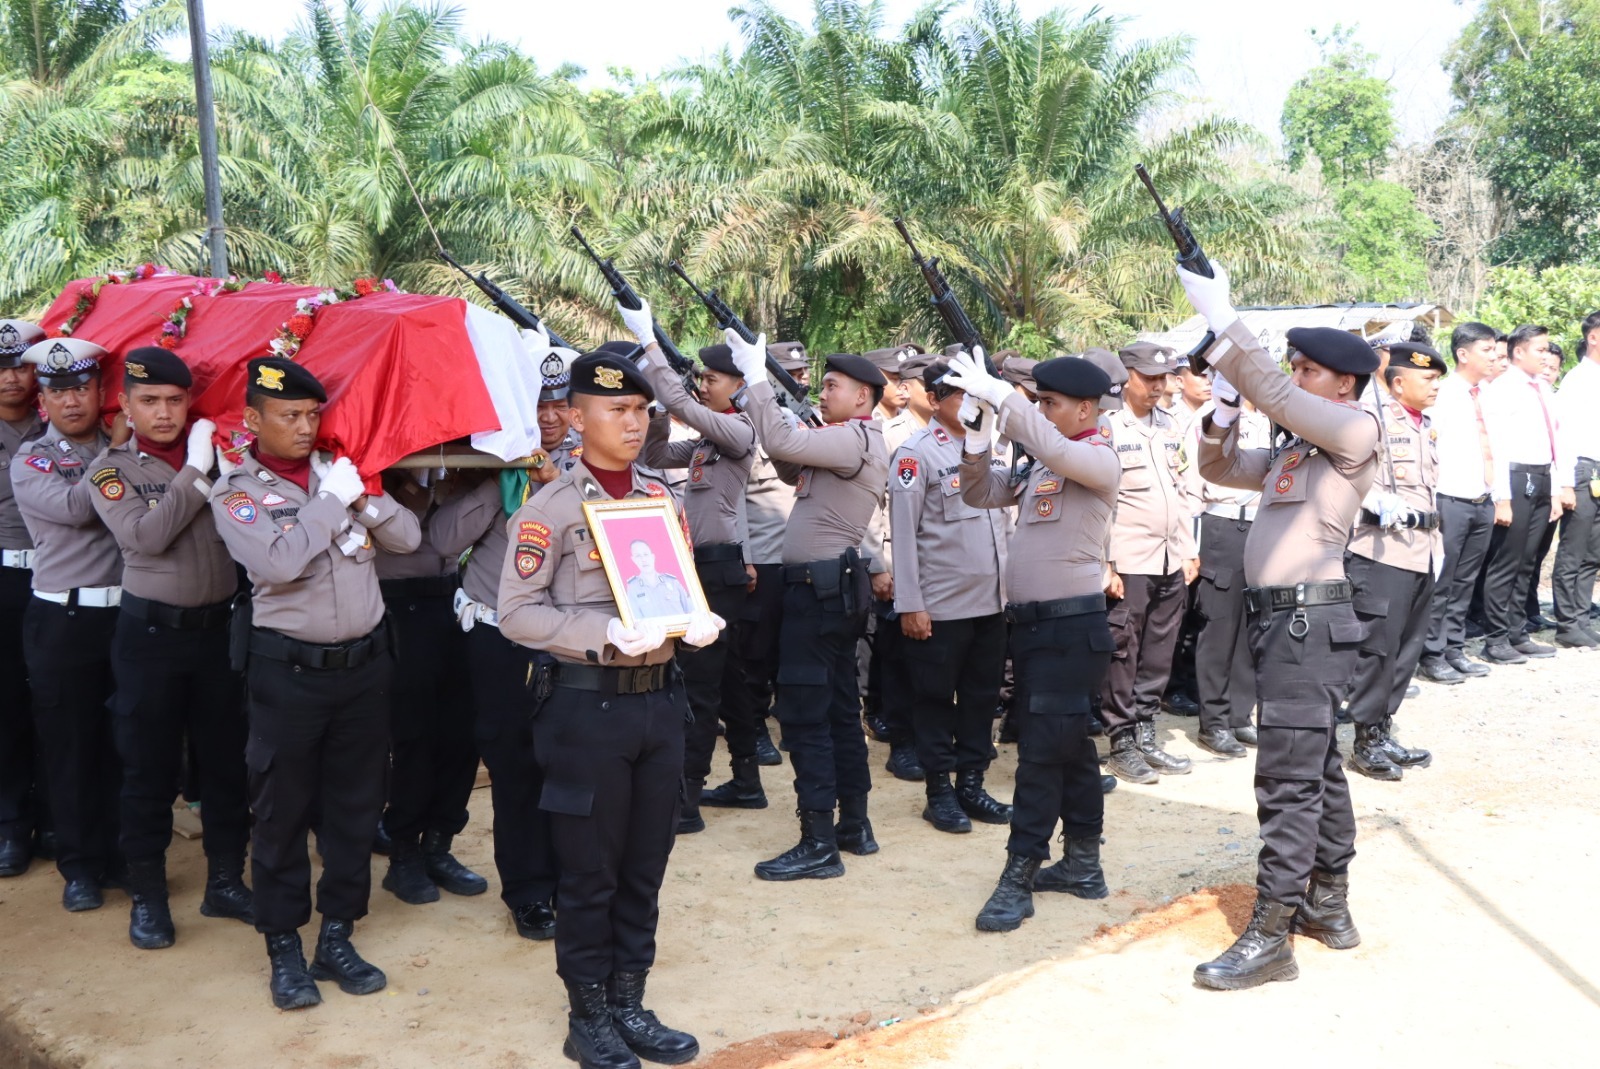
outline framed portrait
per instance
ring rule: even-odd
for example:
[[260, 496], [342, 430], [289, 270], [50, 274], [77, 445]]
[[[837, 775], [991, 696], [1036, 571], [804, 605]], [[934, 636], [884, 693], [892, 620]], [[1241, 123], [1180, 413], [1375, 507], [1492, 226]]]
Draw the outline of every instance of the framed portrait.
[[678, 637], [686, 633], [692, 613], [710, 611], [699, 581], [692, 554], [674, 505], [668, 498], [635, 498], [622, 500], [583, 503], [583, 508], [623, 624], [632, 628], [643, 619], [665, 624], [668, 635]]

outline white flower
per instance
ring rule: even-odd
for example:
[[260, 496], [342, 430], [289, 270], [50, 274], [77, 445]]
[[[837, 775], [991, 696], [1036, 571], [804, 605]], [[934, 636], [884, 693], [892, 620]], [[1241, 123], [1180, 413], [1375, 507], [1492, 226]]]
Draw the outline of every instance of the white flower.
[[330, 289], [318, 293], [318, 300], [325, 305], [340, 303], [340, 298], [336, 291]]

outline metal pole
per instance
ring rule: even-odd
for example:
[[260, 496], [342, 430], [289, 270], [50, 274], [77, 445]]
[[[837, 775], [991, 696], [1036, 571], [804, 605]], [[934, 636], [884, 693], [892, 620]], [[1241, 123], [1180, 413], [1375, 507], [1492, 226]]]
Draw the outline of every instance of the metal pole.
[[206, 244], [209, 250], [210, 272], [214, 278], [227, 278], [228, 274], [223, 218], [214, 104], [207, 38], [202, 0], [187, 0], [187, 6], [196, 92], [200, 152], [202, 167], [206, 216]]

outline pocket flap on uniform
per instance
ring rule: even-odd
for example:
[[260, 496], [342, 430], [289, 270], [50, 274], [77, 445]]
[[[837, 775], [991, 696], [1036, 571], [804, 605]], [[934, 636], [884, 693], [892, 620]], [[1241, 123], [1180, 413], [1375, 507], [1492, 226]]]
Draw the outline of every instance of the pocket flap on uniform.
[[546, 781], [542, 789], [538, 806], [542, 811], [577, 817], [587, 817], [591, 814], [594, 794], [593, 787], [564, 784]]
[[816, 664], [790, 664], [780, 664], [776, 679], [779, 684], [810, 686], [826, 686], [828, 682], [828, 671], [826, 665]]
[[261, 739], [252, 738], [247, 741], [245, 749], [245, 762], [248, 769], [252, 772], [259, 774], [265, 774], [270, 770], [275, 754], [275, 748], [269, 743]]
[[[1369, 627], [1357, 620], [1336, 620], [1329, 623], [1331, 642], [1336, 645], [1355, 645], [1361, 643], [1367, 636]], [[1385, 610], [1388, 602], [1384, 602]]]
[[1219, 590], [1226, 590], [1231, 589], [1235, 575], [1235, 569], [1227, 567], [1216, 567], [1205, 564], [1203, 557], [1200, 569], [1200, 575], [1209, 581]]
[[1268, 700], [1260, 703], [1259, 718], [1261, 727], [1275, 727], [1317, 729], [1327, 729], [1332, 713], [1326, 702], [1314, 701], [1285, 701]]
[[1059, 716], [1088, 714], [1089, 710], [1088, 696], [1081, 693], [1051, 692], [1034, 692], [1029, 695], [1028, 712], [1034, 714]]
[[1116, 651], [1116, 641], [1109, 628], [1104, 630], [1097, 629], [1090, 632], [1088, 636], [1088, 642], [1091, 650], [1098, 653], [1111, 653]]
[[[1356, 613], [1369, 617], [1386, 617], [1389, 612], [1389, 599], [1372, 593], [1362, 593], [1354, 596], [1351, 604]], [[1359, 641], [1359, 638], [1354, 640], [1341, 640], [1338, 636], [1338, 628], [1350, 625], [1346, 622], [1335, 622], [1330, 625], [1333, 630], [1334, 641]]]

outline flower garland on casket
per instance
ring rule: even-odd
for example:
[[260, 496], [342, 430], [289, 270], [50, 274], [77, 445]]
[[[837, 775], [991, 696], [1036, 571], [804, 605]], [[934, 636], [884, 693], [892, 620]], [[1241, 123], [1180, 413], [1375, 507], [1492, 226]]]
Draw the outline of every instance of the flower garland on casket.
[[90, 284], [79, 291], [72, 315], [57, 328], [56, 337], [70, 337], [93, 309], [101, 291], [107, 285], [122, 284], [177, 274], [171, 268], [151, 263], [145, 263], [129, 271], [122, 272], [112, 271], [102, 278], [94, 279]]

